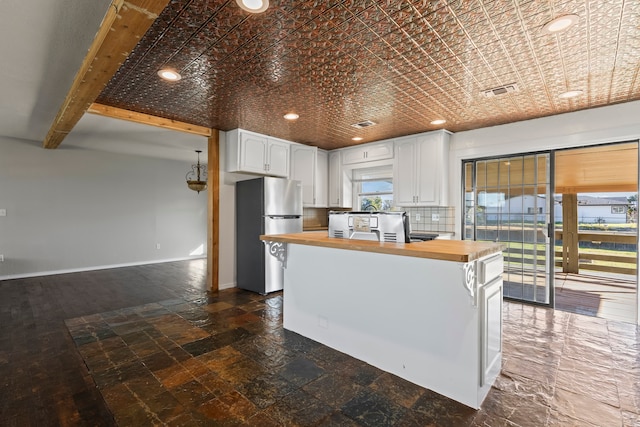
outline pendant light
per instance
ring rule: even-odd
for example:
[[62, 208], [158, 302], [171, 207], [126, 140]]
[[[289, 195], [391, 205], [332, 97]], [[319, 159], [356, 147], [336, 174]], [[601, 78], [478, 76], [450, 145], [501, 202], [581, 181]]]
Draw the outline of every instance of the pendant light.
[[207, 189], [207, 168], [206, 164], [201, 165], [199, 157], [202, 150], [195, 150], [198, 157], [197, 164], [192, 165], [191, 169], [186, 175], [186, 180], [188, 188], [198, 193]]

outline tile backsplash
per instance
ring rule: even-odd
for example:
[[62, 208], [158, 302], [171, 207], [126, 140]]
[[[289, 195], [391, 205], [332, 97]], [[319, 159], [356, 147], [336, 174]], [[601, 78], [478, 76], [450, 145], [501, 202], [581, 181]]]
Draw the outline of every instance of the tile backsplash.
[[[398, 209], [405, 210], [410, 216], [411, 229], [414, 231], [422, 231], [439, 232], [454, 233], [455, 226], [454, 207], [419, 207], [415, 208], [407, 207]], [[303, 225], [305, 229], [309, 229], [328, 226], [328, 212], [331, 210], [350, 210], [348, 209], [305, 208], [303, 214]], [[437, 220], [434, 220], [434, 215], [437, 215]]]
[[412, 232], [413, 231], [425, 231], [440, 232], [455, 233], [455, 211], [454, 207], [406, 207], [402, 209], [409, 213]]

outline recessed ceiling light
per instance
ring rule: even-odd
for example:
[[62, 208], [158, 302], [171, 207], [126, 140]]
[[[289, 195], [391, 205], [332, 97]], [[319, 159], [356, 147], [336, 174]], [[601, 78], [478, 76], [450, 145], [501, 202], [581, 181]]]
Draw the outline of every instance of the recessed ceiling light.
[[263, 12], [268, 8], [269, 4], [269, 0], [236, 0], [237, 3], [242, 9], [252, 13], [259, 13]]
[[581, 90], [571, 90], [573, 91], [568, 91], [560, 94], [560, 95], [557, 96], [562, 99], [565, 99], [577, 97], [583, 94], [583, 91]]
[[295, 120], [299, 118], [299, 115], [295, 113], [288, 113], [283, 116], [286, 120]]
[[177, 81], [181, 79], [181, 75], [175, 70], [174, 69], [166, 68], [167, 69], [162, 69], [158, 71], [158, 75], [165, 80], [172, 81]]
[[355, 141], [359, 141], [363, 140], [363, 137], [353, 137], [352, 140]]
[[438, 119], [430, 122], [430, 124], [435, 125], [440, 125], [446, 123], [446, 120], [444, 119]]
[[560, 32], [565, 30], [577, 23], [579, 18], [578, 15], [572, 14], [560, 16], [546, 23], [542, 28], [543, 32], [549, 33], [551, 34]]

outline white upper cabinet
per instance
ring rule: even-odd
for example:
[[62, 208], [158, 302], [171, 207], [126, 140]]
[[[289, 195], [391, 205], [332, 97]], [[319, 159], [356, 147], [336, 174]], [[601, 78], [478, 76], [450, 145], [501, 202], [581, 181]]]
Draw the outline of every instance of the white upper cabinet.
[[327, 152], [323, 150], [319, 150], [315, 147], [297, 144], [291, 144], [291, 170], [290, 179], [302, 181], [303, 205], [306, 207], [327, 207]]
[[263, 135], [239, 129], [236, 129], [231, 131], [227, 132], [227, 150], [226, 155], [228, 172], [242, 172], [273, 176], [285, 177], [289, 177], [289, 163], [290, 143]]
[[267, 174], [275, 176], [285, 177], [289, 177], [290, 149], [290, 143], [285, 141], [272, 138], [268, 138], [266, 151], [267, 155], [265, 159], [267, 167]]
[[291, 168], [290, 179], [301, 181], [302, 185], [303, 206], [313, 206], [315, 202], [315, 174], [317, 155], [317, 147], [314, 147], [295, 144], [291, 146]]
[[315, 207], [328, 207], [328, 152], [324, 150], [318, 149], [317, 154], [315, 190]]
[[394, 184], [394, 203], [398, 206], [447, 206], [448, 164], [448, 148], [449, 133], [442, 131], [436, 131], [397, 139], [395, 143]]
[[394, 151], [393, 141], [384, 141], [382, 142], [378, 142], [359, 145], [351, 148], [341, 150], [343, 159], [342, 160], [344, 165], [379, 160], [389, 159], [393, 158], [393, 149]]
[[329, 200], [328, 205], [329, 207], [352, 208], [352, 189], [350, 177], [345, 172], [343, 168], [343, 160], [342, 158], [344, 150], [333, 150], [328, 153], [329, 188], [328, 193]]

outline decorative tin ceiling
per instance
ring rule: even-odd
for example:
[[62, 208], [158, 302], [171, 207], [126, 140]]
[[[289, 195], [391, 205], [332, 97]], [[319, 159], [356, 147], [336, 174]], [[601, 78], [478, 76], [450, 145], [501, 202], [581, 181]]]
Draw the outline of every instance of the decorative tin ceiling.
[[[241, 128], [329, 149], [355, 144], [350, 138], [361, 135], [366, 142], [443, 128], [456, 132], [640, 99], [640, 2], [636, 0], [437, 1], [415, 0], [271, 0], [267, 12], [252, 15], [240, 9], [235, 0], [172, 0], [98, 98], [99, 103], [223, 130]], [[553, 18], [565, 14], [578, 14], [578, 24], [555, 35], [542, 32], [542, 26]], [[178, 70], [183, 78], [176, 82], [161, 81], [156, 72], [165, 66]], [[517, 90], [489, 98], [482, 92], [515, 83]], [[562, 100], [558, 95], [569, 90], [583, 90], [583, 96]], [[360, 130], [350, 125], [369, 119], [377, 124]], [[284, 113], [297, 112], [301, 117], [292, 123], [283, 119]], [[447, 119], [445, 125], [430, 125], [434, 119]]]

